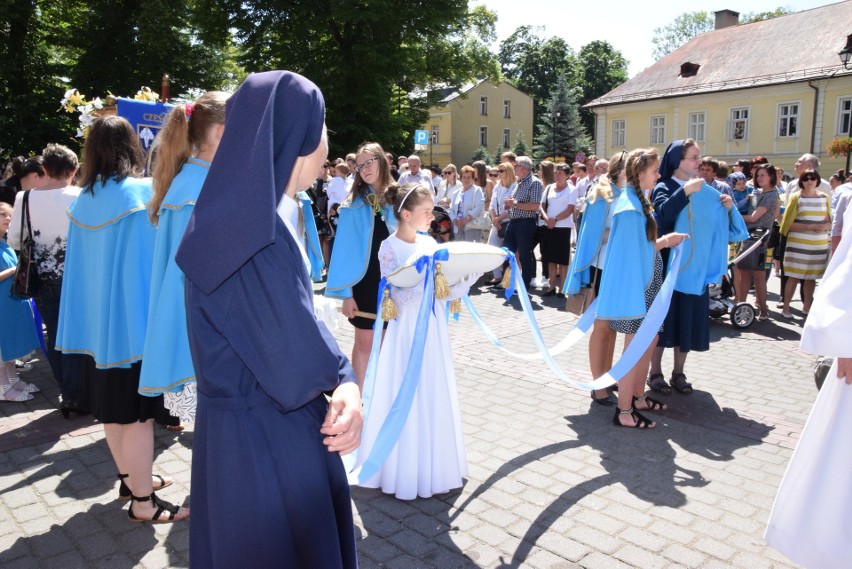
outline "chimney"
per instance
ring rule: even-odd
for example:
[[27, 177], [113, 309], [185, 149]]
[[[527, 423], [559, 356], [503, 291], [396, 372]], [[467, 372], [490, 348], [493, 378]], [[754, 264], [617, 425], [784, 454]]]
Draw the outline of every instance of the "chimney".
[[719, 30], [725, 28], [739, 25], [739, 12], [726, 9], [726, 10], [717, 11], [714, 13], [715, 17], [715, 30]]

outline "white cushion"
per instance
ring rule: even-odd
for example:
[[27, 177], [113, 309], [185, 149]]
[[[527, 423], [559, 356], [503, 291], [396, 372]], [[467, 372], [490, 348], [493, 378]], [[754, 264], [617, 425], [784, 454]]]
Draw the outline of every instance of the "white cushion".
[[[447, 249], [449, 253], [449, 259], [445, 261], [439, 261], [442, 272], [450, 286], [454, 285], [470, 274], [482, 274], [497, 268], [505, 261], [506, 253], [500, 248], [485, 244], [461, 241], [454, 241], [439, 246], [438, 250]], [[414, 255], [386, 277], [392, 285], [401, 288], [406, 288], [421, 285], [426, 274], [417, 272], [415, 266], [416, 262], [423, 255]]]

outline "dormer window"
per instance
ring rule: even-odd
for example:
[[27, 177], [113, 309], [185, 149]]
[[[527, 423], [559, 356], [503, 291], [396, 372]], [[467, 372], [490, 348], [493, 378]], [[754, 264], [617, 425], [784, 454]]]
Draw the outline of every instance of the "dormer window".
[[685, 62], [681, 66], [680, 76], [685, 78], [695, 76], [700, 68], [700, 64]]

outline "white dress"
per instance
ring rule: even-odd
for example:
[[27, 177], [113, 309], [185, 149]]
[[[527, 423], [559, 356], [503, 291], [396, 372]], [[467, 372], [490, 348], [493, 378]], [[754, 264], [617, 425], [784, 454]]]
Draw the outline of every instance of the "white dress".
[[[462, 486], [467, 472], [459, 405], [445, 310], [446, 300], [436, 300], [429, 322], [420, 377], [410, 413], [396, 445], [378, 473], [359, 486], [377, 488], [400, 499], [407, 500], [440, 494]], [[376, 380], [368, 416], [366, 417], [356, 464], [362, 463], [370, 454], [378, 433], [397, 394], [407, 367], [423, 290], [421, 286], [403, 289], [392, 287], [391, 296], [399, 311], [399, 316], [388, 325], [379, 356]], [[415, 243], [407, 243], [392, 235], [380, 246], [379, 257], [382, 275], [387, 275], [415, 254], [432, 254], [438, 246], [431, 237], [418, 235]], [[463, 281], [451, 288], [451, 298], [457, 298], [466, 293], [472, 281]]]
[[[814, 405], [780, 486], [764, 537], [769, 544], [792, 560], [806, 567], [823, 569], [852, 567], [852, 386], [837, 378], [837, 364], [835, 360]], [[852, 327], [852, 232], [846, 231], [827, 269], [822, 283], [817, 289], [814, 301], [803, 332], [801, 347], [807, 351], [833, 357], [852, 358], [852, 342], [848, 341]], [[852, 223], [852, 216], [847, 213], [844, 223]]]

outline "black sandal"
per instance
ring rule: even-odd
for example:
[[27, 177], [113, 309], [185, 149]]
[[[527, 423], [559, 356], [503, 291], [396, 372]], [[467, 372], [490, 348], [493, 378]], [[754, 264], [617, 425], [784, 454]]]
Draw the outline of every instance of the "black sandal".
[[661, 393], [665, 395], [671, 394], [672, 390], [670, 386], [666, 382], [663, 374], [657, 373], [651, 375], [646, 382], [650, 389], [656, 392]]
[[[613, 424], [618, 427], [631, 428], [648, 429], [655, 428], [656, 424], [654, 422], [647, 419], [632, 407], [626, 410], [622, 410], [617, 407], [613, 418]], [[631, 416], [635, 422], [634, 426], [625, 425], [620, 422], [619, 417], [622, 414]]]
[[682, 373], [673, 373], [670, 381], [671, 387], [678, 391], [679, 393], [684, 394], [690, 394], [694, 391], [691, 385], [687, 380], [686, 376]]
[[637, 401], [644, 401], [648, 405], [647, 409], [642, 409], [648, 411], [664, 411], [668, 410], [667, 404], [658, 400], [645, 396], [638, 397], [634, 396], [633, 400], [634, 407]]
[[[131, 489], [126, 484], [123, 480], [129, 476], [129, 474], [119, 474], [116, 476], [120, 479], [119, 495], [119, 499], [123, 500], [127, 500], [131, 499], [132, 495]], [[155, 474], [151, 475], [160, 480], [160, 485], [152, 490], [157, 491], [167, 487], [173, 484], [173, 481], [166, 481], [161, 475]]]
[[[128, 510], [128, 514], [130, 521], [144, 523], [150, 523], [161, 524], [170, 523], [183, 520], [176, 520], [175, 515], [180, 511], [180, 506], [160, 499], [152, 492], [151, 496], [139, 497], [131, 495], [130, 499], [131, 503]], [[152, 501], [157, 508], [151, 520], [138, 518], [133, 514], [132, 505], [133, 501], [138, 502], [143, 502]], [[168, 519], [160, 519], [160, 516], [166, 512], [170, 513]]]

